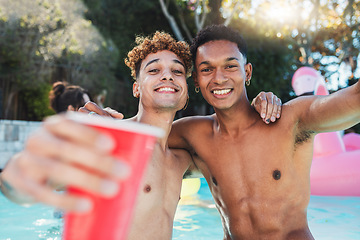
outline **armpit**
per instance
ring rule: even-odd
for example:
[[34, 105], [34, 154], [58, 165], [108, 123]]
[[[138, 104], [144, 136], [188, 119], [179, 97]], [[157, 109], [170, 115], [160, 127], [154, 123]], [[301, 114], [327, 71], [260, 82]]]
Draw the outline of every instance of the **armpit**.
[[312, 135], [316, 133], [313, 131], [303, 131], [296, 135], [295, 141], [295, 145], [301, 144], [308, 141], [310, 138], [311, 140]]

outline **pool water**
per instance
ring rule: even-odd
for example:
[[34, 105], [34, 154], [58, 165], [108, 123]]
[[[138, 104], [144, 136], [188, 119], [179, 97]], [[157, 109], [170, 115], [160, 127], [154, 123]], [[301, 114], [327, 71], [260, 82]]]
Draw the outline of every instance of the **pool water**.
[[[360, 197], [337, 197], [311, 196], [308, 211], [308, 220], [311, 231], [315, 239], [324, 240], [360, 240]], [[197, 199], [192, 200], [196, 205], [179, 205], [178, 210], [176, 214], [174, 223], [173, 240], [187, 240], [191, 239], [202, 240], [218, 240], [223, 238], [223, 232], [220, 218], [217, 209], [212, 206], [208, 207], [198, 206], [202, 201], [206, 201], [206, 206], [212, 198], [210, 191], [206, 183], [205, 179], [201, 178], [201, 187]]]
[[[308, 219], [310, 227], [315, 239], [326, 240], [360, 240], [360, 197], [327, 197], [311, 196], [310, 203], [308, 210]], [[54, 209], [50, 207], [41, 205], [36, 205], [29, 207], [25, 207], [19, 206], [8, 201], [5, 197], [0, 194], [0, 240], [61, 240], [61, 236], [63, 227], [63, 219], [54, 218]], [[188, 201], [184, 201], [178, 208], [174, 221], [173, 240], [220, 240], [223, 236], [221, 222], [218, 212], [214, 207], [211, 194], [204, 179], [201, 179], [202, 183], [198, 194]]]

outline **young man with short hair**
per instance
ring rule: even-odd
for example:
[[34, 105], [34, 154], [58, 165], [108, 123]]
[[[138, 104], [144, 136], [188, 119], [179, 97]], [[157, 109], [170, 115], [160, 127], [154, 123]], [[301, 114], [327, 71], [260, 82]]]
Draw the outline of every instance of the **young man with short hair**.
[[173, 125], [169, 140], [169, 147], [185, 149], [190, 152], [198, 169], [202, 172], [207, 181], [222, 219], [225, 240], [253, 239], [296, 240], [314, 239], [309, 229], [307, 221], [307, 208], [310, 197], [310, 171], [314, 136], [319, 132], [336, 131], [348, 128], [360, 122], [360, 83], [326, 96], [300, 97], [283, 105], [281, 119], [270, 125], [264, 125], [250, 105], [246, 92], [245, 84], [250, 81], [253, 69], [251, 63], [247, 62], [246, 43], [238, 33], [227, 27], [219, 25], [208, 27], [200, 31], [193, 41], [191, 48], [194, 65], [193, 75], [195, 86], [200, 88], [202, 94], [206, 101], [214, 107], [215, 114], [208, 116], [191, 117], [178, 120]]

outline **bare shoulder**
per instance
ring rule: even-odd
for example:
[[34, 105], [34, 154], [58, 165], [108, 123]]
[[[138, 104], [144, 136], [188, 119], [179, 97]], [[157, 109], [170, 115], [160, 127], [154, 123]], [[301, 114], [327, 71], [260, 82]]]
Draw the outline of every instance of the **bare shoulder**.
[[197, 116], [185, 117], [178, 120], [173, 123], [171, 131], [168, 140], [168, 144], [170, 148], [185, 149], [191, 152], [192, 151], [191, 140], [197, 137], [205, 135], [213, 129], [212, 127], [214, 123], [215, 119], [213, 115], [211, 116]]
[[191, 130], [191, 131], [195, 130], [199, 128], [205, 128], [213, 125], [215, 119], [214, 115], [209, 115], [207, 116], [195, 116], [185, 117], [175, 121], [172, 128], [177, 131], [177, 130], [181, 129], [182, 130]]
[[295, 118], [299, 118], [300, 115], [308, 113], [307, 112], [307, 111], [311, 106], [315, 99], [316, 99], [322, 96], [300, 96], [283, 104], [282, 111], [283, 112], [281, 117], [284, 118], [288, 117]]

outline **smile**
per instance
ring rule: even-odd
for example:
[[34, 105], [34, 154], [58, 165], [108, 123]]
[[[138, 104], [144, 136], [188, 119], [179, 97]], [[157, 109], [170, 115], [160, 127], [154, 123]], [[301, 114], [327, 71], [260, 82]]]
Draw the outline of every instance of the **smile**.
[[212, 93], [216, 95], [225, 95], [231, 92], [233, 90], [231, 89], [223, 89], [219, 90], [213, 90]]
[[154, 91], [161, 92], [176, 92], [179, 90], [169, 87], [161, 87], [157, 89]]

